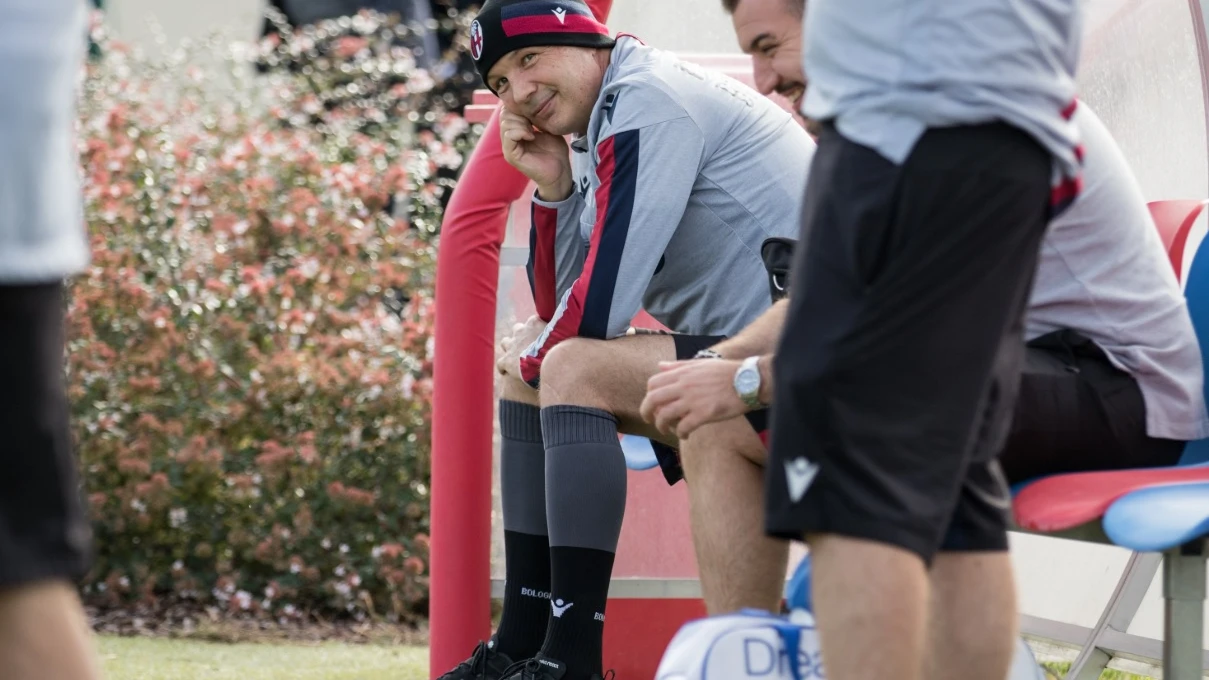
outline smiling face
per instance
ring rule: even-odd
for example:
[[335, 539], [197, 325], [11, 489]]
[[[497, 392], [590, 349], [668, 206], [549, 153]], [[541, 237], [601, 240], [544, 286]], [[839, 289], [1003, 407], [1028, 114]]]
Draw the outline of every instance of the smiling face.
[[755, 85], [762, 94], [778, 93], [792, 101], [795, 109], [799, 109], [807, 85], [801, 61], [802, 16], [799, 10], [805, 3], [797, 4], [802, 0], [738, 0], [732, 14], [732, 21], [742, 50], [753, 57], [753, 72]]
[[505, 55], [490, 70], [484, 82], [497, 93], [507, 111], [526, 117], [540, 130], [558, 135], [586, 132], [591, 113], [597, 99], [610, 54], [609, 49], [561, 46], [543, 46], [517, 49]]

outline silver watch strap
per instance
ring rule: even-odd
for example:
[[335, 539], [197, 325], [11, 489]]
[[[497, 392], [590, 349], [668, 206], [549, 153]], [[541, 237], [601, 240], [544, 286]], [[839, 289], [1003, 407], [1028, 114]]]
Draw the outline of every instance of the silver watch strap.
[[[748, 408], [754, 410], [764, 408], [766, 405], [761, 402], [759, 398], [760, 386], [762, 382], [762, 377], [757, 383], [757, 388], [754, 393], [747, 394], [739, 393], [739, 397]], [[744, 360], [740, 366], [739, 371], [751, 370], [756, 372], [759, 377], [759, 356], [751, 356]]]

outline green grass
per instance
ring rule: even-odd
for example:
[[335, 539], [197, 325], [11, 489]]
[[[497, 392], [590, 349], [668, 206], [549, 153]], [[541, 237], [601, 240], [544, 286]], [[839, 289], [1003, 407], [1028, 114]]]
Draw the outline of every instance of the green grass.
[[[1110, 669], [1105, 671], [1100, 675], [1100, 680], [1153, 680], [1138, 675]], [[1065, 672], [1069, 669], [1071, 663], [1043, 663], [1042, 665], [1056, 678], [1061, 678]]]
[[325, 643], [312, 645], [247, 643], [227, 644], [177, 639], [100, 637], [98, 643], [105, 680], [427, 680], [427, 648], [410, 646], [353, 645], [340, 643]]
[[[426, 680], [428, 649], [416, 646], [356, 645], [335, 642], [315, 644], [219, 643], [183, 639], [104, 637], [97, 638], [105, 680], [373, 680]], [[1144, 677], [1108, 669], [1100, 680], [1151, 680]], [[1070, 663], [1045, 663], [1045, 667], [1058, 679], [1069, 667]]]

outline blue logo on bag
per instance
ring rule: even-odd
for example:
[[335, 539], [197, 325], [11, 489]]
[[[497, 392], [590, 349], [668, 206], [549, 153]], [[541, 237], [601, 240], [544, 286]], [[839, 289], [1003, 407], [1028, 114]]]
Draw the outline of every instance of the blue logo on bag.
[[[744, 652], [745, 671], [748, 677], [782, 677], [787, 673], [797, 680], [825, 680], [820, 652], [808, 652], [800, 649], [796, 638], [791, 646], [789, 639], [785, 639], [786, 644], [779, 650], [766, 640], [758, 638], [745, 638], [743, 646]], [[790, 627], [777, 627], [783, 638], [796, 637], [798, 635], [787, 635]], [[790, 650], [796, 650], [796, 664], [789, 662]], [[800, 634], [800, 630], [794, 627], [792, 632]]]

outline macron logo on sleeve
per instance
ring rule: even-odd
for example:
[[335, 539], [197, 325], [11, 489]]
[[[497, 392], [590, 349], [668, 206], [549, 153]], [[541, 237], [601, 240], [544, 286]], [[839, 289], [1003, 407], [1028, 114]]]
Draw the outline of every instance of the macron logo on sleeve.
[[600, 109], [605, 113], [608, 124], [612, 123], [613, 114], [617, 98], [617, 93], [613, 92], [606, 95], [603, 103]]
[[553, 14], [557, 17], [561, 24], [565, 24], [566, 13], [566, 9], [559, 7], [551, 10]]

